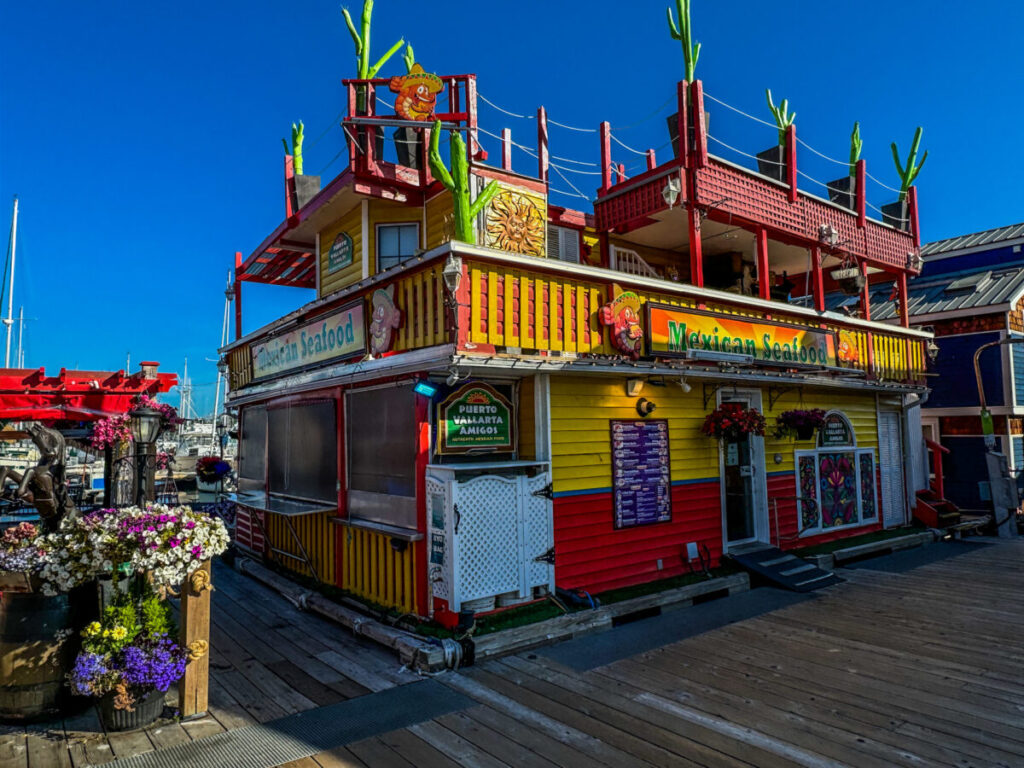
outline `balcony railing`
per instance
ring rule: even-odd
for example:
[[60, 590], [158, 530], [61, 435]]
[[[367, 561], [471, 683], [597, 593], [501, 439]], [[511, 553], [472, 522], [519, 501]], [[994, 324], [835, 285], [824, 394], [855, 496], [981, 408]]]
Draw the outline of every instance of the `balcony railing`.
[[[891, 326], [826, 318], [795, 306], [699, 289], [685, 284], [624, 272], [509, 254], [456, 244], [442, 247], [394, 274], [390, 280], [386, 274], [370, 284], [361, 284], [337, 296], [336, 305], [350, 305], [356, 296], [363, 301], [368, 318], [373, 291], [394, 286], [394, 302], [402, 314], [389, 351], [399, 353], [456, 342], [463, 352], [492, 350], [515, 354], [620, 355], [611, 342], [609, 328], [600, 322], [600, 309], [610, 301], [613, 283], [636, 293], [642, 305], [651, 302], [746, 319], [836, 333], [851, 350], [843, 367], [858, 370], [873, 379], [921, 384], [925, 377], [925, 342], [920, 333]], [[303, 315], [296, 316], [291, 324], [252, 335], [228, 351], [231, 390], [254, 384], [252, 346], [304, 321], [331, 311], [322, 301]], [[449, 248], [463, 255], [463, 281], [455, 302], [459, 309], [457, 340], [455, 336], [441, 271]]]

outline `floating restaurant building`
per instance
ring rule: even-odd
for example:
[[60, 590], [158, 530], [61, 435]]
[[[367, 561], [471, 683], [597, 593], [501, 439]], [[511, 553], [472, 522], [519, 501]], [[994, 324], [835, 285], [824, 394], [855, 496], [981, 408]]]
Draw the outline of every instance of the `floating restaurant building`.
[[[572, 210], [550, 202], [548, 123], [543, 108], [536, 115], [536, 176], [512, 170], [510, 133], [501, 133], [501, 155], [490, 159], [482, 146], [475, 75], [437, 76], [431, 115], [388, 107], [390, 79], [348, 80], [348, 166], [328, 183], [295, 174], [286, 158], [286, 217], [247, 258], [235, 257], [236, 339], [221, 350], [230, 370], [229, 406], [240, 414], [238, 545], [374, 604], [452, 624], [460, 610], [484, 611], [533, 600], [560, 587], [598, 592], [674, 576], [756, 542], [790, 549], [906, 523], [921, 476], [919, 409], [930, 333], [908, 327], [907, 282], [920, 268], [916, 195], [912, 187], [900, 215], [885, 222], [867, 216], [864, 161], [857, 163], [852, 191], [835, 203], [798, 189], [796, 128], [788, 127], [775, 164], [756, 172], [709, 153], [702, 82], [679, 83], [671, 128], [676, 144], [667, 160], [646, 152], [646, 169], [629, 179], [615, 157], [608, 123], [597, 129], [600, 185], [591, 211]], [[316, 289], [316, 299], [256, 331], [241, 335], [242, 286], [252, 282]], [[827, 413], [816, 431], [775, 436], [777, 416], [818, 409]], [[898, 326], [872, 321], [870, 287], [893, 284]], [[839, 312], [825, 311], [825, 293], [842, 285], [850, 299]], [[706, 422], [728, 434], [719, 440], [703, 432]]]

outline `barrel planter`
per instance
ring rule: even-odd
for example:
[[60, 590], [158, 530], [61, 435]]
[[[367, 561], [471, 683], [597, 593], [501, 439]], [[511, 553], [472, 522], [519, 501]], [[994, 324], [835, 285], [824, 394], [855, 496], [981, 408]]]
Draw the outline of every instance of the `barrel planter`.
[[104, 727], [106, 731], [122, 731], [138, 729], [149, 725], [159, 718], [163, 711], [165, 694], [160, 691], [154, 690], [149, 692], [144, 696], [137, 699], [131, 709], [117, 709], [114, 704], [116, 694], [112, 692], [103, 696], [99, 701], [99, 710]]
[[65, 594], [45, 596], [37, 592], [24, 593], [5, 591], [0, 595], [0, 720], [27, 721], [64, 715], [71, 705], [71, 697], [65, 681], [80, 648], [80, 633], [86, 624], [97, 617], [96, 589], [94, 583]]

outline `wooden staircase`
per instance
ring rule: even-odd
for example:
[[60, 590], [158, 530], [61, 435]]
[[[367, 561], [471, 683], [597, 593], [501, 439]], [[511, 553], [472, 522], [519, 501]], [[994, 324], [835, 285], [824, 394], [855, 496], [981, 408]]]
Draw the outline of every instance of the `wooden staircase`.
[[917, 500], [913, 516], [927, 527], [941, 529], [952, 527], [961, 522], [961, 512], [955, 504], [944, 497], [944, 481], [942, 463], [942, 455], [950, 453], [948, 449], [926, 438], [925, 442], [931, 454], [933, 475], [929, 488], [917, 492]]

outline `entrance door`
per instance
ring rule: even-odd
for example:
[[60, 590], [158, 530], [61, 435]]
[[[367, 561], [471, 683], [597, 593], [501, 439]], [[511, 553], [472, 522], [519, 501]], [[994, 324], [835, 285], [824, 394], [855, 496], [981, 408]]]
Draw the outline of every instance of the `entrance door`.
[[[768, 542], [769, 533], [766, 498], [764, 449], [763, 438], [758, 436], [745, 436], [736, 442], [726, 442], [722, 444], [720, 453], [723, 523], [723, 532], [725, 547], [756, 541]], [[726, 394], [720, 392], [719, 403], [740, 403], [743, 407], [761, 409], [760, 391], [738, 391]]]
[[906, 507], [904, 473], [904, 460], [902, 444], [902, 433], [899, 413], [895, 411], [879, 411], [879, 455], [881, 471], [881, 490], [884, 527], [902, 526], [906, 521]]

